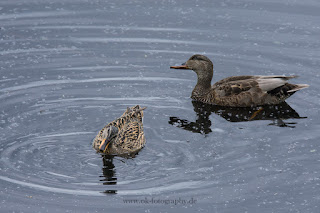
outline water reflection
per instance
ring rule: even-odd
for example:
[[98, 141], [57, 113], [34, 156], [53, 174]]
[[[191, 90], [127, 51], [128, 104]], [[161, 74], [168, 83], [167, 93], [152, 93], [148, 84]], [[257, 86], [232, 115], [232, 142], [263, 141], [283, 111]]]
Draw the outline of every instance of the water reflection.
[[[117, 184], [117, 180], [115, 166], [113, 163], [114, 156], [102, 156], [103, 165], [102, 170], [102, 174], [100, 177], [104, 179], [99, 180], [103, 182], [103, 185], [115, 185]], [[116, 194], [117, 192], [117, 190], [105, 190], [104, 193], [112, 194]]]
[[186, 130], [197, 133], [206, 134], [211, 133], [211, 121], [209, 118], [212, 112], [222, 117], [228, 121], [233, 122], [238, 122], [260, 120], [271, 120], [274, 121], [268, 125], [275, 125], [281, 127], [287, 127], [294, 128], [296, 123], [294, 122], [285, 122], [284, 120], [292, 118], [307, 118], [305, 117], [300, 117], [300, 115], [285, 102], [281, 104], [277, 105], [258, 107], [247, 108], [227, 107], [217, 106], [204, 103], [196, 101], [192, 101], [193, 106], [197, 116], [195, 123], [190, 121], [176, 117], [170, 117], [169, 124], [173, 125]]
[[[102, 171], [102, 175], [100, 176], [102, 184], [108, 186], [108, 187], [117, 185], [116, 168], [113, 162], [116, 156], [117, 155], [109, 155], [101, 154], [103, 164]], [[119, 155], [117, 156], [122, 158], [116, 158], [116, 160], [123, 162], [121, 163], [126, 163], [126, 160], [135, 158], [138, 154], [138, 152], [136, 153], [132, 153], [119, 156]], [[108, 190], [103, 191], [103, 193], [110, 194], [117, 194], [117, 190], [112, 189], [108, 189]]]

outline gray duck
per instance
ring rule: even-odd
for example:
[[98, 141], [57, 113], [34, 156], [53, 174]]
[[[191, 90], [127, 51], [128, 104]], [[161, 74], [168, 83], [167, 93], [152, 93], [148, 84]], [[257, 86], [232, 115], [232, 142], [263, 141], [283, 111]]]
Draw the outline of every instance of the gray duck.
[[276, 75], [266, 76], [234, 76], [223, 79], [211, 85], [213, 74], [213, 63], [208, 57], [197, 54], [192, 56], [189, 60], [180, 66], [171, 66], [172, 69], [187, 69], [195, 71], [198, 78], [197, 83], [192, 92], [191, 98], [198, 101], [215, 105], [235, 107], [248, 107], [279, 104], [283, 102], [297, 91], [310, 86], [306, 84], [291, 84], [287, 82], [290, 79], [298, 77], [296, 76], [280, 76]]
[[129, 108], [118, 118], [111, 122], [101, 129], [93, 141], [93, 148], [99, 152], [103, 153], [107, 155], [131, 155], [136, 153], [143, 148], [146, 142], [145, 139], [142, 120], [143, 118], [143, 111], [146, 107], [142, 108], [138, 105]]

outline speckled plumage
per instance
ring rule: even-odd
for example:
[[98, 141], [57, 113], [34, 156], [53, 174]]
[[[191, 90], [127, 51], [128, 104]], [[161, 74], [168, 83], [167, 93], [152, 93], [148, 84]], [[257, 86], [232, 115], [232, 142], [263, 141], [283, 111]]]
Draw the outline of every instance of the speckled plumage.
[[[134, 154], [144, 147], [145, 143], [145, 138], [143, 128], [143, 121], [142, 123], [143, 115], [143, 110], [146, 108], [142, 108], [138, 105], [133, 107], [129, 108], [123, 113], [121, 117], [111, 122], [101, 129], [98, 134], [93, 141], [93, 148], [97, 150], [98, 152], [102, 152], [108, 155], [129, 155]], [[100, 146], [104, 140], [106, 140], [110, 143], [107, 145], [105, 150], [100, 150]], [[111, 134], [107, 134], [109, 130], [113, 130]]]
[[211, 83], [213, 75], [213, 64], [208, 57], [201, 55], [193, 55], [186, 63], [181, 66], [172, 66], [169, 68], [180, 69], [190, 69], [196, 72], [198, 79], [197, 83], [192, 93], [191, 97], [192, 99], [206, 103], [223, 106], [242, 107], [248, 107], [264, 105], [270, 105], [279, 104], [299, 90], [310, 86], [306, 84], [293, 84], [287, 83], [288, 80], [298, 76], [235, 76], [226, 78], [217, 82], [211, 86]]

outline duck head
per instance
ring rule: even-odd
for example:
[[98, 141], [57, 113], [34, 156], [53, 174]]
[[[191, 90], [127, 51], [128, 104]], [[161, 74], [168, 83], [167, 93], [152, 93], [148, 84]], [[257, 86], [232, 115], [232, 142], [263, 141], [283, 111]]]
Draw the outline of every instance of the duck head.
[[105, 152], [112, 141], [117, 135], [118, 133], [118, 128], [114, 126], [110, 126], [110, 127], [104, 130], [102, 134], [103, 138], [104, 138], [101, 143], [99, 147], [99, 149], [101, 152]]
[[203, 55], [198, 55], [198, 54], [190, 57], [188, 61], [184, 63], [180, 66], [172, 66], [169, 68], [174, 69], [182, 69], [193, 70], [198, 75], [198, 79], [210, 79], [210, 83], [211, 82], [213, 74], [213, 65], [209, 58]]

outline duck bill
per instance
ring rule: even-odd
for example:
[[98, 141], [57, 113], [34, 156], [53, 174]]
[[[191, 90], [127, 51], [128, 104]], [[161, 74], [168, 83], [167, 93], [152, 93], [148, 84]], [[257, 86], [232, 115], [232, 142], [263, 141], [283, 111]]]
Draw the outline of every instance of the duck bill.
[[108, 141], [105, 139], [104, 138], [99, 147], [99, 149], [101, 152], [105, 152], [108, 147], [110, 143], [110, 141]]
[[170, 66], [171, 69], [191, 69], [189, 67], [185, 65], [180, 65], [182, 66]]

